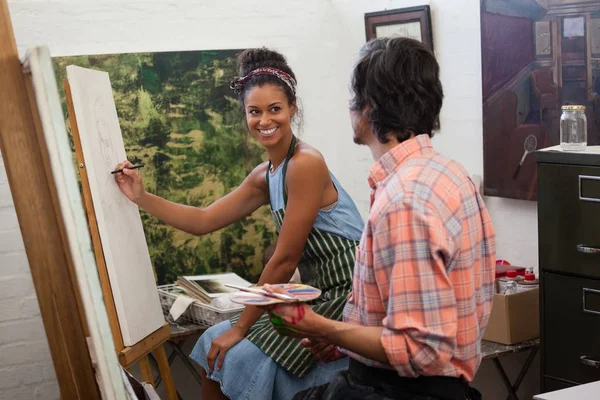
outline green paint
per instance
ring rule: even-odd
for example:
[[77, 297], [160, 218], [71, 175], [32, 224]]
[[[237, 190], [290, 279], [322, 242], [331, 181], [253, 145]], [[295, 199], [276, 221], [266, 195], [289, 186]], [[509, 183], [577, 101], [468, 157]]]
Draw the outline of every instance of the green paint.
[[285, 327], [286, 325], [282, 318], [278, 316], [272, 314], [271, 317], [271, 323], [277, 327]]

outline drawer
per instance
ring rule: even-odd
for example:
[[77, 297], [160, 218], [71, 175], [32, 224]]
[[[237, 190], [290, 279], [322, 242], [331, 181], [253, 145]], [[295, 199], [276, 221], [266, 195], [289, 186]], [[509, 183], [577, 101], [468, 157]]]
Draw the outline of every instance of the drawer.
[[539, 241], [539, 262], [540, 270], [564, 272], [591, 277], [600, 278], [600, 167], [591, 167], [551, 164], [538, 164], [538, 219]]
[[543, 386], [541, 389], [542, 393], [544, 393], [569, 388], [577, 385], [576, 383], [563, 381], [563, 380], [554, 379], [551, 377], [545, 376], [543, 380]]
[[600, 380], [600, 370], [591, 359], [600, 360], [600, 280], [579, 278], [544, 272], [541, 277], [543, 308], [542, 328], [543, 366], [544, 374], [569, 381], [580, 383], [585, 383]]

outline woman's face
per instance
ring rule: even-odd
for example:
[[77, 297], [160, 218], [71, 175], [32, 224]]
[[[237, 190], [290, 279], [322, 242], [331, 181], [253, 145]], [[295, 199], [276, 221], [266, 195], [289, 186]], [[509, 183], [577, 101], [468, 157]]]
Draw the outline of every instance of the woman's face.
[[261, 87], [256, 85], [247, 91], [244, 100], [244, 107], [245, 115], [248, 127], [255, 138], [265, 147], [271, 147], [276, 145], [292, 134], [291, 121], [296, 111], [296, 104], [289, 104], [288, 99], [282, 88], [275, 84], [266, 84]]

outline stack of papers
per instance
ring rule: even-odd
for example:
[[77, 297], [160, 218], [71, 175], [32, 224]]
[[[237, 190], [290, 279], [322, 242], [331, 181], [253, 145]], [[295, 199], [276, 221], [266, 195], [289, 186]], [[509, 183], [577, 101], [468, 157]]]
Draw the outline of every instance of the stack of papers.
[[187, 276], [182, 276], [178, 278], [177, 285], [184, 289], [188, 295], [204, 303], [209, 304], [215, 299], [225, 294], [236, 292], [238, 290], [226, 287], [225, 284], [230, 284], [245, 287], [249, 287], [253, 285], [235, 273], [224, 273], [220, 274]]

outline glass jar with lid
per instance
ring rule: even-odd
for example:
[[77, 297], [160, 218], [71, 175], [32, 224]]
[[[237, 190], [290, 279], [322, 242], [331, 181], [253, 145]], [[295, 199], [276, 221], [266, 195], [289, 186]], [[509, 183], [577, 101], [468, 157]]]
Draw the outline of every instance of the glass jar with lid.
[[562, 107], [562, 114], [560, 120], [560, 128], [561, 148], [565, 151], [585, 151], [587, 144], [587, 119], [585, 113], [585, 106], [581, 105], [567, 105]]
[[517, 282], [517, 292], [521, 292], [534, 289], [539, 287], [539, 281], [533, 273], [526, 273], [524, 279], [521, 281]]
[[518, 282], [524, 279], [523, 276], [518, 275], [516, 270], [508, 270], [505, 277], [498, 278], [498, 293], [502, 294], [506, 294], [515, 293], [517, 288], [517, 282]]

